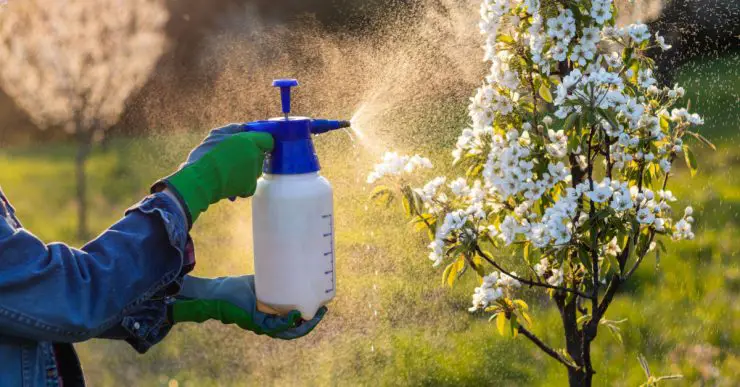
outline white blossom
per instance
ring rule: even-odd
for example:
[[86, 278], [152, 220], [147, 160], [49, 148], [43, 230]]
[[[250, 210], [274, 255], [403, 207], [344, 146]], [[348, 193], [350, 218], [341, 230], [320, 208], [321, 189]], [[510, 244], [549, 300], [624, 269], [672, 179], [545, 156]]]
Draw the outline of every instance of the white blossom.
[[591, 17], [599, 24], [603, 24], [607, 21], [611, 19], [612, 15], [611, 11], [612, 1], [610, 0], [592, 0], [592, 6], [590, 12]]
[[429, 169], [433, 167], [432, 163], [426, 158], [421, 157], [417, 155], [411, 156], [402, 156], [395, 152], [386, 152], [383, 156], [382, 162], [375, 165], [374, 171], [369, 174], [367, 178], [367, 183], [372, 184], [386, 176], [398, 176], [405, 172], [406, 173], [411, 173], [418, 169], [422, 168]]
[[547, 283], [553, 286], [559, 286], [563, 284], [564, 278], [563, 271], [559, 269], [552, 269], [552, 274], [546, 279]]
[[631, 38], [635, 40], [635, 42], [640, 43], [650, 39], [650, 35], [649, 30], [647, 25], [643, 24], [634, 24], [627, 26], [627, 30]]
[[655, 220], [655, 216], [653, 212], [648, 208], [641, 208], [637, 213], [637, 221], [642, 224], [648, 224], [646, 225], [652, 224]]
[[665, 40], [663, 36], [660, 36], [658, 32], [656, 32], [655, 35], [656, 42], [657, 42], [662, 51], [666, 51], [671, 49], [673, 45], [666, 44]]
[[[501, 273], [496, 285], [500, 287], [506, 288], [512, 290], [517, 289], [521, 287], [521, 282], [505, 273]], [[512, 272], [511, 274], [516, 276], [516, 272]]]

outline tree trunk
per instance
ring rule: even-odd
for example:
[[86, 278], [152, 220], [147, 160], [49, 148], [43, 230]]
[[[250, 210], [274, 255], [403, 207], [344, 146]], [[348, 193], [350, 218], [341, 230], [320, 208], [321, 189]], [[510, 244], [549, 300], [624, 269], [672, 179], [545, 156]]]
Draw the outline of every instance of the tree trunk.
[[77, 232], [77, 236], [80, 241], [86, 241], [89, 235], [87, 220], [87, 195], [86, 172], [86, 163], [90, 153], [92, 144], [92, 139], [91, 135], [83, 130], [78, 130], [77, 134], [78, 148], [75, 164], [76, 186], [76, 200], [78, 223]]
[[569, 370], [568, 374], [569, 384], [570, 387], [592, 387], [592, 374], [584, 372], [580, 370]]
[[578, 365], [578, 368], [568, 368], [569, 387], [591, 387], [593, 372], [590, 356], [590, 339], [584, 343], [583, 331], [578, 329], [577, 318], [577, 306], [575, 298], [568, 302], [565, 295], [555, 295], [555, 301], [561, 316], [565, 333], [566, 343], [566, 350], [575, 363]]

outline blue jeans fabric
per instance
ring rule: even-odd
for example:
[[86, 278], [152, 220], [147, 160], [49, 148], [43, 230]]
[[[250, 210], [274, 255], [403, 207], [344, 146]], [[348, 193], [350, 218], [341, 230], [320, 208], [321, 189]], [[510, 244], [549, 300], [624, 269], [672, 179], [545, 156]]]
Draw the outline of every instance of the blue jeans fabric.
[[188, 233], [187, 221], [170, 196], [160, 193], [149, 196], [128, 210], [123, 218], [79, 250], [60, 243], [46, 244], [21, 226], [10, 203], [0, 189], [0, 386], [59, 386], [62, 380], [65, 387], [84, 384], [76, 355], [71, 344], [94, 338], [123, 339], [142, 354], [164, 338], [172, 327], [167, 321], [167, 305], [179, 290], [183, 276], [194, 267], [194, 255]]

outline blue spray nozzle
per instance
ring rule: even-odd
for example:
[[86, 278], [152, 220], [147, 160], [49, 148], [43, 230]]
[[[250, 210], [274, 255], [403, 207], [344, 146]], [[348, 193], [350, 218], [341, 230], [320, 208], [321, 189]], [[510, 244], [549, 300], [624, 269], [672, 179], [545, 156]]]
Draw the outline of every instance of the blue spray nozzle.
[[273, 81], [273, 87], [280, 87], [281, 96], [282, 112], [287, 115], [291, 112], [291, 88], [299, 86], [298, 80], [294, 79], [277, 79]]
[[311, 121], [311, 134], [320, 134], [325, 133], [329, 131], [343, 128], [347, 128], [351, 126], [351, 124], [349, 121], [335, 120], [319, 119], [315, 119]]

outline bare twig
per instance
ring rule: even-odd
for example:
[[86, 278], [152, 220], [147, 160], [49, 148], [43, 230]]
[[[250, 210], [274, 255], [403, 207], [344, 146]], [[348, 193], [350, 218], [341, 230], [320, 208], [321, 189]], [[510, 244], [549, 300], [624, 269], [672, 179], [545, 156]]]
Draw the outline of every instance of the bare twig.
[[559, 353], [545, 343], [535, 335], [522, 326], [518, 326], [518, 330], [522, 335], [526, 337], [537, 346], [544, 352], [565, 366], [570, 369], [577, 369], [574, 366]]

